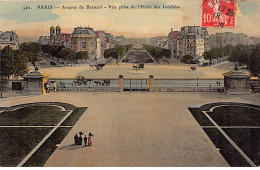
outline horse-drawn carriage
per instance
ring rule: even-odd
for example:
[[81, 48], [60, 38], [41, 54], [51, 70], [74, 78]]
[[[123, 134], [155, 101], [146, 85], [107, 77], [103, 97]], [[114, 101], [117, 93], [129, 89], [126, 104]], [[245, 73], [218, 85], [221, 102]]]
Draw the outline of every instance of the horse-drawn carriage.
[[144, 69], [144, 64], [136, 64], [138, 65], [133, 65], [133, 68], [136, 69]]
[[97, 67], [96, 68], [96, 70], [100, 70], [106, 65], [104, 64], [97, 64], [93, 66]]
[[197, 67], [193, 66], [191, 67], [190, 67], [192, 71], [195, 70], [196, 72], [196, 68]]

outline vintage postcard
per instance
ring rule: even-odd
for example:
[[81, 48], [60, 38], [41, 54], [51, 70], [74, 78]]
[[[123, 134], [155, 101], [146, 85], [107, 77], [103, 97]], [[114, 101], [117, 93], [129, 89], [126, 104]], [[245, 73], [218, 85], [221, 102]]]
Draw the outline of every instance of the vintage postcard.
[[260, 167], [260, 162], [260, 32], [260, 0], [77, 0], [0, 0], [0, 158], [0, 167]]

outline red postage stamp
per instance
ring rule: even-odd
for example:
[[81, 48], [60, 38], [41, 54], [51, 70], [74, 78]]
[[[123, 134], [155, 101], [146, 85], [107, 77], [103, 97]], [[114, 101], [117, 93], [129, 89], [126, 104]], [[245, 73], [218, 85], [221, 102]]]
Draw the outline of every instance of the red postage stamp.
[[236, 0], [202, 0], [201, 18], [201, 22], [203, 27], [235, 27], [236, 25], [236, 17], [235, 13], [236, 7]]

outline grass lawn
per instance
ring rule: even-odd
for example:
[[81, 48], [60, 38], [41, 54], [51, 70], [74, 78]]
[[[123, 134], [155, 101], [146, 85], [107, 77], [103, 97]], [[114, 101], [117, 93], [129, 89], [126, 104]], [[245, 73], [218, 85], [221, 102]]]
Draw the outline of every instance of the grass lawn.
[[87, 109], [86, 107], [79, 107], [81, 108], [76, 108], [71, 115], [60, 125], [63, 126], [72, 126], [76, 124], [76, 123], [82, 115]]
[[259, 110], [252, 108], [245, 107], [239, 106], [223, 106], [221, 107], [215, 108], [213, 112], [212, 113], [210, 112], [208, 113], [211, 118], [220, 126], [256, 126], [260, 125], [260, 110]]
[[[259, 126], [260, 122], [260, 115], [259, 106], [243, 105], [238, 106], [234, 102], [233, 105], [227, 106], [223, 106], [215, 108], [212, 112], [207, 112], [210, 117], [220, 126]], [[260, 128], [223, 128], [222, 129], [254, 163], [258, 167], [260, 164]], [[227, 140], [220, 132], [217, 128], [203, 128], [203, 129], [209, 137], [216, 147], [220, 149], [219, 151], [230, 165], [236, 167], [250, 167], [250, 165]], [[211, 107], [219, 105], [217, 104], [209, 104], [203, 106], [200, 108], [189, 108], [191, 113], [201, 126], [214, 126], [209, 120], [202, 112], [202, 110], [209, 110]]]
[[29, 153], [44, 137], [51, 129], [52, 128], [0, 128], [0, 165], [1, 167], [16, 166], [25, 156], [29, 154]]
[[67, 112], [63, 112], [60, 108], [53, 106], [27, 106], [29, 107], [25, 107], [12, 111], [5, 111], [0, 114], [0, 125], [4, 126], [5, 125], [55, 125], [65, 116]]
[[219, 131], [218, 129], [214, 128], [206, 128], [202, 129], [204, 130], [216, 147], [220, 149], [219, 151], [231, 167], [250, 167], [250, 165], [241, 155]]
[[260, 129], [258, 128], [230, 128], [227, 129], [223, 129], [228, 136], [234, 141], [249, 158], [258, 166], [260, 166]]
[[56, 144], [60, 144], [65, 137], [69, 132], [72, 129], [70, 128], [61, 127], [56, 130], [43, 144], [33, 155], [23, 166], [24, 167], [42, 167], [44, 164], [55, 150], [57, 149]]
[[[4, 127], [0, 129], [0, 166], [16, 166], [24, 157], [28, 155], [33, 148], [37, 145], [52, 128], [41, 127], [43, 128], [35, 127], [26, 128], [24, 127]], [[18, 108], [17, 110], [11, 111], [5, 111], [0, 114], [0, 125], [3, 126], [35, 126], [39, 126], [56, 125], [69, 111], [61, 111], [61, 109], [55, 106], [48, 105], [43, 103], [39, 105], [35, 104], [36, 105], [31, 104], [20, 106], [16, 106], [10, 109]], [[43, 166], [46, 161], [55, 150], [57, 144], [61, 143], [62, 141], [69, 132], [71, 128], [60, 127], [54, 132], [32, 156], [23, 166]], [[64, 121], [62, 125], [66, 125], [71, 126], [75, 125], [78, 120], [86, 110], [86, 107], [78, 108], [68, 104], [62, 103], [62, 106], [66, 106], [67, 110], [69, 106], [73, 111], [70, 116]]]

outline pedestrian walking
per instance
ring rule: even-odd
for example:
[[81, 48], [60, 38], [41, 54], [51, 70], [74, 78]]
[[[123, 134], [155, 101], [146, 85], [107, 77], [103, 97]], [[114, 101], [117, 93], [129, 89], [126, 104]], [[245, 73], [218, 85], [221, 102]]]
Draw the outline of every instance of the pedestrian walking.
[[85, 146], [87, 146], [87, 138], [85, 134], [84, 141]]
[[82, 140], [81, 133], [79, 139], [79, 144], [77, 145], [82, 145]]
[[88, 146], [92, 146], [93, 143], [92, 142], [91, 136], [92, 137], [94, 136], [90, 133], [89, 132], [88, 142]]
[[76, 135], [74, 137], [75, 145], [78, 145], [78, 136], [76, 132]]

